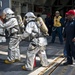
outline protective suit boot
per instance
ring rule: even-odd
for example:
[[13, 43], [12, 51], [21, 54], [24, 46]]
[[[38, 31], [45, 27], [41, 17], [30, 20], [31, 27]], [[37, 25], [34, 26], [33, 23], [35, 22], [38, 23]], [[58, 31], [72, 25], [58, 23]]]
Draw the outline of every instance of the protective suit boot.
[[20, 62], [22, 60], [20, 59], [15, 59], [15, 62]]
[[24, 70], [27, 70], [25, 66], [22, 66], [23, 71]]
[[5, 60], [4, 63], [7, 64], [11, 64], [15, 62], [15, 60], [9, 61], [10, 60]]

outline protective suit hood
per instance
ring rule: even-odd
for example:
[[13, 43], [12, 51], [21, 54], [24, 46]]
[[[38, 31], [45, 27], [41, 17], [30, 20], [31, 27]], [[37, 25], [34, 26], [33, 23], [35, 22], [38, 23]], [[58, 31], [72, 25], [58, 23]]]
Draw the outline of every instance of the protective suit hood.
[[4, 14], [14, 14], [14, 12], [9, 8], [5, 8], [3, 11]]
[[29, 12], [24, 16], [26, 17], [26, 21], [29, 22], [31, 20], [35, 20], [36, 18], [37, 17], [33, 14], [35, 13]]
[[35, 18], [37, 17], [33, 14], [35, 13], [29, 12], [25, 15], [28, 19], [28, 17], [31, 18], [29, 17], [33, 18]]
[[14, 17], [15, 17], [14, 12], [9, 8], [5, 8], [3, 11], [4, 14], [6, 14], [6, 19], [8, 19]]

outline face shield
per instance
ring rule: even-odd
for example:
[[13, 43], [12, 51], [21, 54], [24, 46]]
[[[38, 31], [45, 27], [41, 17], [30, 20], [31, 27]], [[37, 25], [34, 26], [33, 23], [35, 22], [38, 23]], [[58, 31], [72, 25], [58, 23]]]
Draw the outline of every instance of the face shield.
[[36, 18], [36, 17], [32, 12], [28, 12], [25, 16], [25, 18], [27, 22], [31, 20], [35, 20]]

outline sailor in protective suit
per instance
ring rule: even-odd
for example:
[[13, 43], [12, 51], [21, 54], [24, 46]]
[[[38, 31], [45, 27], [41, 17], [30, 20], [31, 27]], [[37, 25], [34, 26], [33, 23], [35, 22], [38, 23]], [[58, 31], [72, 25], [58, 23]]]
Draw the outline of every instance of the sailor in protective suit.
[[6, 61], [5, 59], [5, 63], [8, 64], [15, 62], [16, 62], [17, 59], [17, 61], [20, 60], [20, 51], [19, 47], [20, 39], [17, 35], [18, 35], [18, 24], [17, 19], [16, 19], [13, 11], [9, 8], [5, 8], [3, 11], [2, 16], [3, 20], [5, 17], [7, 20], [7, 22], [3, 24], [0, 24], [0, 27], [7, 29], [9, 32], [10, 30], [10, 40], [8, 48], [9, 48], [8, 52], [8, 56]]
[[[29, 12], [25, 15], [27, 23], [26, 28], [26, 32], [30, 35], [28, 36], [32, 36], [32, 39], [30, 43], [27, 51], [26, 64], [23, 66], [22, 67], [23, 70], [33, 70], [34, 62], [35, 57], [37, 53], [38, 53], [38, 54], [40, 58], [41, 64], [43, 66], [48, 66], [49, 63], [48, 62], [45, 50], [46, 48], [47, 43], [47, 39], [43, 36], [41, 31], [40, 30], [40, 29], [37, 25], [35, 21], [36, 16], [31, 12]], [[40, 25], [39, 24], [39, 26], [40, 26]]]
[[[2, 42], [6, 42], [6, 38], [2, 36], [0, 36], [0, 44]], [[0, 33], [1, 35], [5, 35], [5, 29], [1, 28], [0, 29]], [[1, 15], [0, 18], [0, 23], [3, 24], [3, 20]]]

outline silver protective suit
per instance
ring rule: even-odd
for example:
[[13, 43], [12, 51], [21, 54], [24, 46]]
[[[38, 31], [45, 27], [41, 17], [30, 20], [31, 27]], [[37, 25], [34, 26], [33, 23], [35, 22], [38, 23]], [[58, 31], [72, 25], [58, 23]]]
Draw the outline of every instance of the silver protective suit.
[[[2, 36], [0, 36], [0, 44], [2, 42], [6, 42], [6, 38]], [[1, 35], [5, 35], [5, 29], [1, 28], [0, 29], [0, 33]], [[3, 25], [3, 23], [1, 19], [0, 21], [0, 25]]]
[[[45, 50], [46, 50], [47, 40], [46, 38], [42, 36], [43, 37], [39, 37], [39, 35], [43, 34], [42, 33], [38, 27], [37, 26], [35, 22], [32, 21], [26, 25], [26, 32], [31, 35], [32, 35], [33, 38], [30, 43], [27, 51], [27, 56], [26, 60], [27, 58], [25, 66], [27, 70], [33, 70], [34, 60], [34, 59], [37, 53], [39, 55], [42, 66], [48, 66], [48, 62]], [[36, 19], [29, 18], [25, 20], [27, 20], [28, 23], [30, 20], [34, 20]], [[39, 34], [38, 37], [34, 37], [38, 34], [37, 33]]]
[[[19, 44], [21, 40], [17, 33], [18, 31], [18, 29], [14, 27], [17, 27], [18, 25], [17, 18], [16, 20], [15, 15], [9, 15], [10, 17], [6, 23], [0, 25], [0, 27], [7, 29], [9, 32], [10, 30], [10, 39], [8, 49], [9, 47], [8, 53], [8, 57], [6, 58], [10, 61], [17, 59], [21, 60], [20, 59], [20, 53]], [[7, 16], [7, 18], [8, 18], [8, 17]], [[11, 36], [11, 34], [12, 34], [12, 35]]]

